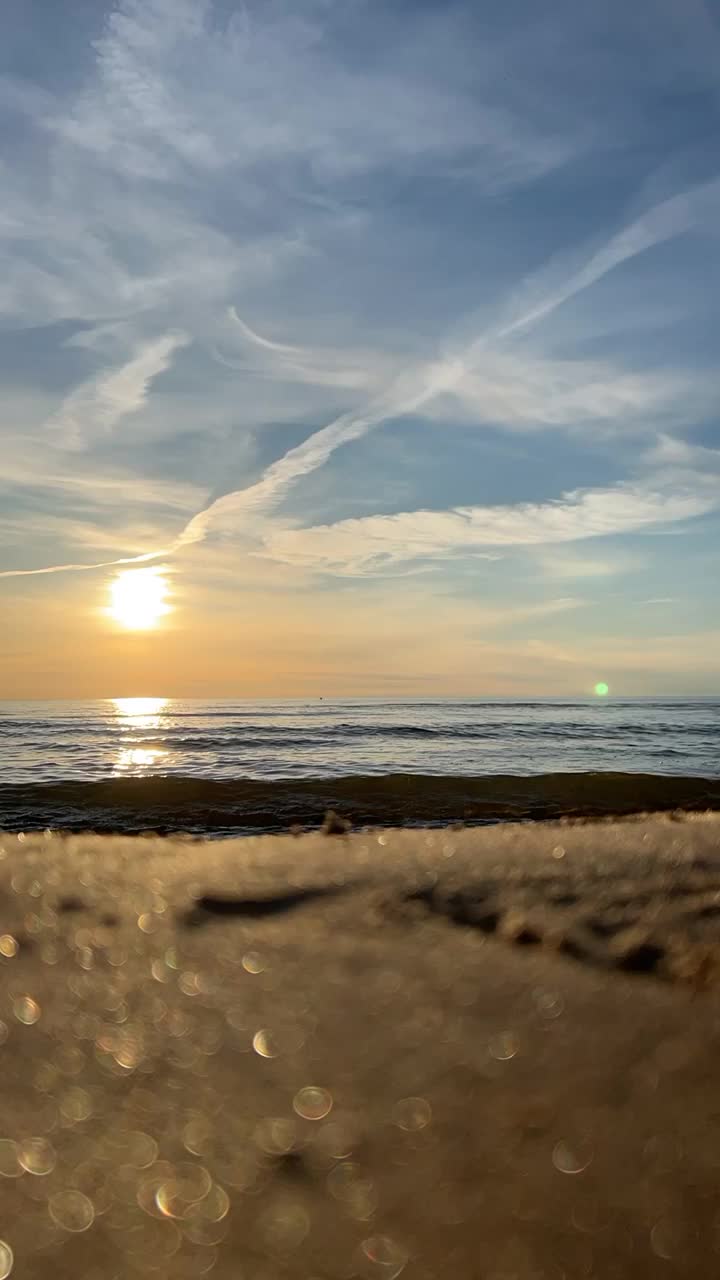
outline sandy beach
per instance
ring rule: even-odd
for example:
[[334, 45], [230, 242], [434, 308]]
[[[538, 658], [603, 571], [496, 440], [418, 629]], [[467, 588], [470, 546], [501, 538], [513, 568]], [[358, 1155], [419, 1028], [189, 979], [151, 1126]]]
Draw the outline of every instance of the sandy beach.
[[395, 831], [202, 842], [185, 838], [27, 835], [0, 836], [0, 1030], [3, 1089], [0, 1161], [0, 1276], [215, 1277], [262, 1280], [408, 1276], [515, 1280], [712, 1275], [720, 1249], [718, 1051], [720, 1044], [720, 818], [697, 815], [582, 824], [558, 822], [457, 831]]

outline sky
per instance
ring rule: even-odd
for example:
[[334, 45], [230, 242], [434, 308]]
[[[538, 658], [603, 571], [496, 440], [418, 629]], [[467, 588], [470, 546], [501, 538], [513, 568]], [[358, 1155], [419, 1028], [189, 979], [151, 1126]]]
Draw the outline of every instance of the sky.
[[[5, 0], [0, 74], [0, 697], [584, 695], [600, 680], [625, 695], [720, 693], [720, 5], [713, 0], [521, 0], [460, 2], [347, 0]], [[154, 625], [130, 627], [111, 605], [126, 574], [132, 584], [163, 583], [167, 594]]]

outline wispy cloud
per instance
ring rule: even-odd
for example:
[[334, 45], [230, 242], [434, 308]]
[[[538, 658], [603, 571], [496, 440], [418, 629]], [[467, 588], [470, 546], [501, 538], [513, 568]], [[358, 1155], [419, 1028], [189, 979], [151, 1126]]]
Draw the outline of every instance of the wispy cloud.
[[[467, 395], [469, 389], [476, 406], [488, 395], [490, 418], [494, 409], [501, 421], [535, 420], [574, 422], [579, 418], [612, 416], [641, 406], [646, 411], [661, 399], [662, 377], [645, 379], [634, 377], [614, 381], [597, 379], [589, 383], [576, 372], [574, 378], [564, 366], [565, 385], [555, 369], [537, 364], [524, 387], [512, 387], [508, 377], [494, 387], [477, 372], [492, 343], [543, 319], [565, 300], [591, 286], [613, 268], [661, 240], [686, 230], [694, 217], [720, 199], [720, 182], [707, 188], [695, 189], [664, 203], [617, 234], [581, 268], [513, 322], [480, 333], [455, 354], [419, 364], [398, 377], [386, 392], [362, 410], [341, 415], [269, 467], [262, 480], [248, 489], [233, 491], [218, 499], [189, 522], [178, 541], [178, 547], [205, 538], [214, 523], [273, 508], [298, 480], [324, 464], [338, 448], [365, 435], [389, 419], [421, 411], [439, 397]], [[548, 386], [554, 376], [561, 386], [553, 404], [539, 404], [538, 384]], [[532, 392], [532, 373], [537, 384]], [[502, 357], [495, 362], [502, 368]]]
[[621, 550], [606, 551], [601, 555], [579, 554], [575, 552], [554, 547], [549, 550], [543, 550], [533, 555], [533, 569], [539, 567], [544, 577], [555, 580], [580, 581], [594, 581], [642, 571], [646, 566], [646, 558], [640, 555]]
[[[135, 177], [184, 176], [189, 169], [209, 173], [235, 164], [251, 171], [258, 164], [306, 161], [328, 180], [355, 176], [388, 164], [411, 166], [434, 157], [443, 168], [452, 152], [483, 156], [485, 183], [502, 187], [557, 166], [570, 151], [564, 137], [547, 138], [506, 110], [465, 93], [441, 70], [431, 82], [409, 61], [389, 66], [387, 55], [349, 65], [344, 57], [329, 57], [322, 10], [310, 5], [276, 6], [271, 14], [250, 6], [227, 18], [207, 0], [150, 0], [142, 6], [133, 0], [121, 0], [98, 44], [97, 80], [71, 113], [55, 126], [65, 138]], [[202, 113], [191, 109], [200, 101]]]
[[690, 519], [720, 508], [720, 485], [705, 489], [664, 491], [639, 485], [621, 484], [609, 489], [567, 493], [560, 499], [548, 503], [490, 507], [467, 507], [444, 511], [420, 511], [347, 520], [332, 525], [301, 529], [277, 529], [266, 537], [264, 555], [323, 572], [360, 574], [422, 558], [442, 558], [476, 553], [483, 549], [563, 543], [630, 532]]
[[528, 352], [515, 352], [495, 348], [476, 353], [472, 363], [453, 389], [439, 396], [427, 407], [427, 416], [441, 420], [449, 417], [479, 425], [491, 423], [518, 430], [548, 428], [585, 429], [589, 423], [626, 430], [629, 425], [686, 420], [690, 405], [709, 405], [720, 391], [720, 381], [682, 375], [670, 371], [630, 372], [607, 361], [542, 359]]
[[137, 349], [129, 360], [118, 368], [103, 372], [74, 391], [64, 402], [60, 410], [48, 423], [48, 429], [67, 447], [75, 449], [85, 447], [96, 437], [109, 434], [123, 418], [137, 412], [145, 405], [151, 382], [170, 367], [174, 353], [189, 342], [188, 335], [181, 333], [170, 333], [147, 342]]

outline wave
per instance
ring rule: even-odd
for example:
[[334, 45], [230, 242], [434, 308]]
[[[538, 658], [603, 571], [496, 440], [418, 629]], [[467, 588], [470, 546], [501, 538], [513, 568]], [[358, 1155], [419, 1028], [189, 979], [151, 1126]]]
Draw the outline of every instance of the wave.
[[[223, 728], [206, 733], [188, 732], [190, 726], [162, 725], [155, 733], [126, 726], [120, 734], [114, 724], [84, 726], [79, 735], [75, 726], [54, 722], [25, 723], [17, 728], [22, 732], [13, 732], [13, 740], [20, 746], [33, 744], [38, 741], [57, 743], [68, 737], [78, 749], [84, 740], [104, 739], [114, 745], [136, 745], [209, 750], [230, 747], [244, 748], [270, 745], [282, 747], [312, 746], [329, 740], [333, 742], [372, 739], [407, 740], [450, 740], [497, 741], [512, 735], [513, 739], [526, 740], [552, 738], [612, 741], [616, 738], [661, 738], [669, 733], [678, 738], [695, 738], [701, 734], [716, 735], [718, 727], [714, 722], [686, 724], [669, 721], [641, 724], [629, 721], [593, 723], [578, 721], [529, 724], [525, 722], [508, 720], [465, 724], [452, 723], [444, 725], [325, 723], [321, 726], [295, 726], [229, 723]], [[0, 726], [0, 736], [11, 733], [11, 729]]]
[[179, 776], [164, 776], [0, 786], [0, 830], [45, 829], [138, 833], [142, 831], [185, 832], [215, 836], [282, 831], [296, 825], [305, 828], [318, 827], [328, 809], [338, 811], [356, 827], [389, 826], [435, 826], [459, 822], [477, 824], [570, 817], [599, 818], [644, 812], [720, 810], [720, 779], [636, 773], [596, 772], [536, 775], [452, 776], [401, 774], [265, 781], [204, 779]]

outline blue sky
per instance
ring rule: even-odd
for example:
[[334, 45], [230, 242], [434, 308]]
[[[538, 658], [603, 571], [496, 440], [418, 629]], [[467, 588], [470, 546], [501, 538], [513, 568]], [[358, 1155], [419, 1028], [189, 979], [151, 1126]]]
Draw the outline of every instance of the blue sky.
[[[720, 288], [720, 6], [709, 0], [438, 4], [304, 1], [238, 4], [235, 0], [7, 1], [0, 64], [0, 437], [0, 598], [5, 618], [2, 693], [226, 693], [586, 692], [598, 678], [627, 693], [717, 691], [720, 685], [720, 448], [717, 343]], [[135, 557], [168, 575], [174, 605], [156, 636], [119, 636], [103, 609], [114, 577]]]

